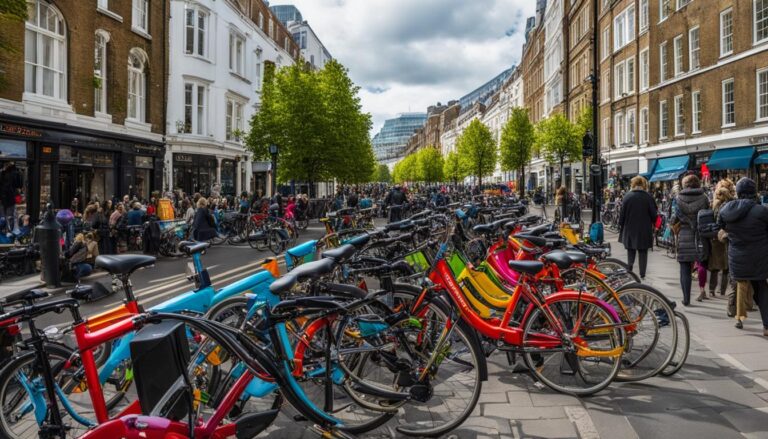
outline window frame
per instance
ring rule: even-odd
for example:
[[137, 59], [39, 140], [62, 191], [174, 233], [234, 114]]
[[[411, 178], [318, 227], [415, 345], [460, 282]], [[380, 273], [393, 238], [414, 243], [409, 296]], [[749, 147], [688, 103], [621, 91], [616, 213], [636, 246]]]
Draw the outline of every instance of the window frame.
[[[245, 102], [240, 98], [227, 93], [225, 104], [225, 140], [229, 142], [238, 142], [238, 141], [233, 134], [235, 130], [244, 131], [244, 116]], [[236, 126], [236, 110], [240, 109], [239, 120], [239, 125]]]
[[[736, 111], [735, 102], [735, 83], [734, 78], [729, 78], [721, 81], [721, 118], [722, 128], [734, 127], [736, 124], [735, 109]], [[726, 122], [726, 105], [730, 105], [726, 102], [726, 88], [727, 84], [731, 84], [731, 89], [732, 100], [730, 103], [733, 107], [732, 116], [733, 122]]]
[[149, 0], [132, 0], [131, 5], [132, 16], [131, 26], [133, 30], [136, 30], [149, 36]]
[[[615, 53], [628, 45], [635, 39], [637, 31], [635, 24], [636, 9], [634, 4], [631, 4], [613, 18], [612, 24], [613, 26], [613, 52]], [[621, 31], [617, 32], [618, 23], [621, 23]], [[630, 18], [630, 11], [632, 17]]]
[[[66, 103], [68, 96], [68, 44], [66, 20], [60, 10], [52, 4], [43, 3], [39, 0], [35, 0], [26, 5], [35, 4], [35, 17], [28, 17], [25, 21], [24, 48], [24, 92], [44, 98]], [[41, 4], [54, 13], [58, 18], [55, 31], [48, 30], [40, 25], [40, 8]], [[45, 38], [51, 38], [53, 45], [52, 61], [54, 65], [50, 67], [46, 66], [42, 45]], [[47, 70], [53, 72], [54, 78], [52, 84], [52, 95], [45, 94], [44, 74]], [[34, 61], [28, 61], [27, 45], [29, 33], [34, 35], [35, 56]], [[29, 89], [27, 67], [32, 68], [34, 77], [31, 92]]]
[[[756, 70], [756, 83], [755, 87], [756, 97], [756, 121], [761, 122], [768, 121], [768, 67], [764, 67]], [[765, 86], [766, 106], [765, 115], [761, 116], [761, 92], [760, 88], [761, 86], [760, 77], [763, 73], [766, 77]]]
[[[188, 56], [193, 56], [202, 58], [207, 60], [210, 59], [210, 45], [209, 41], [210, 37], [210, 20], [211, 14], [209, 10], [196, 4], [185, 4], [184, 43], [184, 54]], [[187, 15], [191, 11], [193, 15], [193, 21], [192, 30], [193, 36], [192, 51], [188, 53], [188, 39], [189, 25], [187, 21]], [[200, 13], [205, 14], [204, 21], [202, 44], [200, 42]], [[202, 53], [199, 52], [202, 46]]]
[[692, 125], [692, 134], [696, 134], [701, 133], [701, 121], [702, 112], [701, 99], [701, 90], [697, 90], [691, 93]]
[[626, 126], [625, 131], [625, 143], [631, 145], [637, 145], [636, 127], [637, 121], [636, 108], [631, 108], [627, 110], [625, 117], [625, 122]]
[[[689, 29], [688, 34], [689, 67], [689, 71], [693, 71], [698, 70], [701, 66], [700, 53], [701, 55], [701, 41], [700, 26], [698, 25]], [[695, 32], [696, 36], [695, 40], [697, 44], [696, 45], [695, 50], [692, 43], [694, 40], [693, 36]], [[694, 58], [696, 59], [696, 63], [693, 62]]]
[[[128, 94], [126, 116], [126, 120], [136, 121], [144, 123], [146, 120], [146, 113], [147, 91], [146, 83], [147, 81], [146, 74], [147, 60], [145, 55], [134, 48], [129, 52], [128, 63]], [[133, 83], [132, 79], [132, 75], [139, 75], [138, 90], [131, 92], [131, 88]], [[132, 66], [131, 58], [135, 56], [141, 63], [141, 69]], [[135, 104], [131, 106], [131, 97], [132, 93], [135, 97]], [[131, 116], [132, 110], [136, 110], [136, 116]]]
[[[670, 4], [671, 0], [659, 0], [659, 23], [661, 23], [666, 20], [669, 16], [670, 10]], [[665, 9], [665, 5], [666, 3], [666, 7]]]
[[659, 103], [659, 140], [664, 140], [668, 139], [669, 134], [668, 125], [668, 105], [667, 100], [660, 100]]
[[668, 58], [667, 47], [668, 49], [668, 41], [663, 41], [659, 46], [659, 59], [660, 77], [659, 83], [663, 83], [669, 79], [667, 76], [668, 64], [667, 58]]
[[625, 59], [624, 61], [625, 91], [628, 96], [634, 95], [636, 91], [635, 83], [636, 81], [636, 76], [635, 72], [636, 64], [634, 56], [632, 56]]
[[684, 64], [683, 35], [684, 34], [680, 34], [673, 38], [673, 60], [674, 58], [673, 69], [674, 77], [677, 77], [685, 73]]
[[[234, 29], [230, 29], [229, 36], [229, 72], [242, 78], [244, 78], [246, 61], [246, 39], [244, 36]], [[238, 50], [238, 42], [239, 44], [239, 53]]]
[[650, 19], [649, 10], [649, 0], [640, 0], [639, 5], [640, 10], [638, 14], [639, 27], [639, 33], [642, 33], [648, 30], [649, 26]]
[[603, 38], [601, 49], [602, 53], [601, 54], [601, 61], [605, 60], [609, 57], [612, 52], [610, 48], [612, 44], [611, 36], [610, 31], [611, 33], [611, 28], [606, 26], [602, 33], [602, 40]]
[[[759, 45], [768, 42], [768, 3], [764, 0], [752, 0], [753, 11], [752, 15], [753, 33], [753, 45]], [[763, 20], [765, 24], [765, 38], [758, 40], [757, 36], [758, 32], [757, 27], [758, 23], [757, 18], [757, 1], [763, 1], [766, 9], [766, 18]]]
[[641, 50], [639, 56], [639, 62], [640, 91], [645, 91], [649, 89], [650, 85], [650, 55], [649, 48], [644, 48], [646, 49]]
[[674, 97], [674, 137], [680, 137], [685, 135], [685, 123], [683, 109], [683, 95], [678, 95]]
[[625, 115], [623, 111], [617, 111], [614, 115], [614, 141], [617, 148], [625, 143], [626, 135], [625, 130], [626, 128], [625, 123]]
[[[201, 82], [190, 80], [184, 80], [184, 129], [183, 134], [202, 136], [208, 136], [208, 119], [209, 97], [209, 89], [208, 84]], [[189, 104], [190, 110], [190, 122], [188, 127], [186, 123], [186, 110], [188, 105], [186, 100], [187, 94], [186, 94], [188, 85], [192, 89], [191, 100]], [[202, 106], [203, 111], [201, 116], [199, 111]], [[201, 94], [203, 102], [201, 106], [200, 102]]]
[[616, 63], [614, 67], [614, 99], [617, 100], [623, 98], [626, 91], [626, 80], [625, 61], [621, 61]]
[[[103, 114], [109, 114], [107, 106], [107, 71], [108, 73], [107, 56], [108, 45], [110, 38], [110, 34], [99, 28], [95, 33], [95, 46], [98, 45], [98, 41], [100, 38], [103, 42], [101, 49], [101, 63], [102, 67], [98, 74], [96, 68], [96, 60], [94, 57], [94, 78], [100, 79], [100, 88], [94, 88], [94, 114], [98, 113]], [[94, 56], [99, 47], [95, 47]]]
[[[719, 48], [720, 58], [725, 57], [733, 54], [733, 7], [730, 7], [720, 12], [719, 19]], [[726, 51], [724, 43], [726, 36], [724, 33], [723, 19], [727, 13], [730, 17], [730, 35], [727, 36], [730, 45], [730, 49]]]
[[639, 144], [647, 144], [649, 141], [649, 137], [650, 133], [649, 128], [649, 111], [648, 107], [643, 107], [640, 111], [640, 127]]

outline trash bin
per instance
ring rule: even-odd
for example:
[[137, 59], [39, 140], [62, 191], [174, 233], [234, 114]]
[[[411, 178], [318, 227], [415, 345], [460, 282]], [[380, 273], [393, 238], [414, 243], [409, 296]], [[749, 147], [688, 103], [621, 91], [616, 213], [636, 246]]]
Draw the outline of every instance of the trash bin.
[[54, 216], [52, 204], [48, 204], [46, 208], [46, 212], [42, 221], [35, 229], [35, 234], [36, 240], [39, 245], [41, 260], [42, 281], [45, 282], [47, 287], [61, 287], [60, 256], [60, 231], [61, 227]]

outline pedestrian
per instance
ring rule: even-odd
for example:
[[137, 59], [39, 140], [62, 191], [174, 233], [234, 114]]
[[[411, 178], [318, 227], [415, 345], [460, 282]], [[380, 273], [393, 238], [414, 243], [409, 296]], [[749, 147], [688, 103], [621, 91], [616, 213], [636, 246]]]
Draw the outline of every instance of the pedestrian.
[[[759, 308], [763, 324], [764, 336], [768, 336], [768, 277], [768, 208], [758, 202], [755, 181], [745, 177], [739, 180], [736, 185], [737, 199], [729, 202], [720, 209], [718, 224], [726, 231], [728, 240], [728, 264], [731, 277], [737, 281], [748, 281], [751, 286], [753, 297]], [[737, 289], [737, 328], [743, 328], [743, 317], [746, 317], [746, 309], [741, 314], [738, 309], [740, 303], [745, 307], [747, 290], [744, 283], [740, 282]]]
[[566, 186], [562, 186], [557, 189], [556, 193], [555, 202], [556, 208], [559, 215], [560, 222], [568, 222], [568, 192]]
[[406, 200], [406, 196], [403, 191], [400, 185], [395, 185], [391, 191], [389, 192], [384, 201], [389, 210], [389, 222], [397, 222], [401, 220], [402, 208]]
[[15, 207], [20, 197], [20, 192], [23, 186], [23, 180], [21, 174], [16, 167], [13, 161], [5, 162], [4, 168], [0, 172], [0, 204], [2, 208], [0, 214], [6, 218], [7, 223], [12, 230], [15, 223]]
[[[682, 183], [683, 188], [676, 197], [677, 208], [671, 220], [671, 225], [677, 229], [677, 260], [680, 266], [680, 279], [683, 295], [683, 306], [690, 306], [692, 279], [692, 271], [696, 262], [701, 262], [707, 257], [698, 234], [697, 225], [697, 216], [699, 211], [709, 207], [709, 201], [701, 187], [700, 179], [694, 174], [685, 176]], [[706, 295], [702, 287], [700, 297]]]
[[126, 222], [128, 226], [134, 226], [143, 224], [144, 213], [142, 210], [142, 205], [138, 201], [134, 202], [130, 211], [126, 213]]
[[346, 203], [348, 208], [356, 209], [358, 207], [359, 199], [356, 188], [352, 188], [347, 196]]
[[653, 245], [653, 229], [658, 214], [656, 204], [649, 192], [647, 180], [641, 176], [637, 176], [631, 179], [631, 190], [623, 197], [619, 218], [619, 239], [627, 251], [627, 262], [631, 272], [637, 255], [639, 255], [639, 272], [641, 279], [645, 279], [647, 264], [648, 251]]
[[208, 208], [208, 201], [205, 197], [201, 197], [198, 201], [192, 225], [192, 236], [195, 241], [207, 241], [216, 236], [216, 225], [213, 217]]
[[[718, 277], [720, 281], [719, 290], [721, 296], [725, 295], [725, 292], [729, 284], [727, 247], [725, 242], [721, 241], [718, 236], [711, 239], [710, 255], [708, 259], [709, 281], [709, 292], [711, 297], [715, 297], [716, 290], [718, 289]], [[724, 205], [736, 197], [731, 192], [734, 184], [728, 179], [723, 179], [716, 186], [712, 203], [712, 208], [716, 222], [717, 222], [719, 211]], [[733, 284], [731, 283], [733, 289]]]
[[80, 279], [88, 275], [92, 272], [93, 267], [87, 262], [89, 249], [85, 237], [84, 233], [80, 233], [75, 236], [72, 246], [65, 253], [73, 277], [79, 284]]

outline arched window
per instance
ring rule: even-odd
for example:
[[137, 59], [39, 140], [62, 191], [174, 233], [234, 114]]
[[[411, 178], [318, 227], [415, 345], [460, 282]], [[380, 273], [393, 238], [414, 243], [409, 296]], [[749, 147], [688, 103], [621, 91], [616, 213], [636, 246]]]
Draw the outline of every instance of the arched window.
[[140, 50], [135, 48], [130, 51], [128, 62], [128, 109], [127, 118], [143, 122], [145, 121], [146, 83], [146, 72], [145, 70], [147, 59], [146, 55]]
[[107, 113], [107, 107], [106, 103], [107, 95], [107, 44], [110, 38], [109, 33], [100, 29], [95, 32], [94, 57], [94, 112]]
[[28, 0], [28, 16], [25, 27], [25, 92], [66, 100], [66, 27], [62, 14], [54, 7], [39, 0]]

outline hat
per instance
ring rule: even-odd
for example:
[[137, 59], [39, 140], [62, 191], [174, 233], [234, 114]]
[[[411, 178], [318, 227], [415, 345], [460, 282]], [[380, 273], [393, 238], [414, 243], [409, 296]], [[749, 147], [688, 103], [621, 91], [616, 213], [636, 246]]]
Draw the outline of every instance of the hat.
[[751, 178], [743, 177], [737, 182], [736, 187], [736, 192], [738, 196], [745, 195], [756, 195], [757, 191], [755, 182]]

